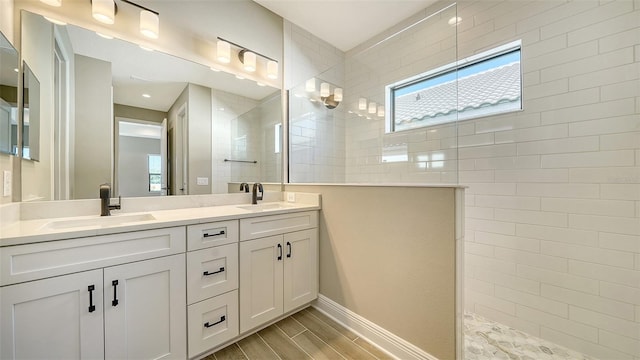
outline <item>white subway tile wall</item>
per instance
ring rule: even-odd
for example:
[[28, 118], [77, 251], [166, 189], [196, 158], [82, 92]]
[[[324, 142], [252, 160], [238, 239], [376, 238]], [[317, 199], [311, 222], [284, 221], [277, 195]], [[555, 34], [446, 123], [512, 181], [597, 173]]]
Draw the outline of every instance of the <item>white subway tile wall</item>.
[[[372, 47], [368, 47], [392, 35], [398, 27], [346, 53], [343, 70], [345, 95], [340, 116], [327, 121], [341, 121], [344, 141], [333, 140], [344, 155], [344, 164], [336, 157], [336, 166], [327, 168], [334, 182], [364, 183], [461, 183], [469, 186], [466, 193], [465, 270], [465, 308], [470, 311], [597, 358], [640, 360], [640, 0], [522, 1], [462, 0], [456, 6]], [[522, 42], [523, 111], [386, 135], [384, 118], [357, 113], [359, 97], [384, 105], [384, 86], [520, 38]], [[320, 40], [292, 26], [294, 32], [302, 32], [298, 45], [306, 55], [297, 57], [314, 77], [313, 69], [337, 60], [334, 49], [306, 49]], [[311, 174], [313, 160], [333, 146], [326, 143], [293, 166], [310, 171], [303, 180], [321, 182]], [[405, 153], [407, 161], [396, 162], [384, 161], [389, 151]], [[414, 20], [450, 4], [440, 1], [416, 16]], [[455, 14], [463, 19], [457, 28], [445, 24]], [[319, 112], [309, 107], [300, 112], [312, 119]], [[336, 127], [324, 126], [325, 130], [339, 137]]]

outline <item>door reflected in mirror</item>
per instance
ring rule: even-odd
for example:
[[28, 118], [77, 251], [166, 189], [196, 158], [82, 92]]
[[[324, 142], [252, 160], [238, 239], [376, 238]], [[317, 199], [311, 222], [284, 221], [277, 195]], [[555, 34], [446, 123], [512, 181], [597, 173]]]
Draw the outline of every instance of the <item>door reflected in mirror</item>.
[[18, 84], [19, 76], [18, 53], [5, 36], [0, 31], [0, 153], [6, 154], [17, 155], [18, 151], [17, 137], [18, 133]]
[[[211, 71], [210, 67], [156, 51], [146, 51], [134, 44], [116, 39], [105, 39], [92, 31], [71, 25], [54, 25], [39, 15], [22, 10], [22, 46], [27, 49], [25, 57], [39, 77], [47, 76], [43, 83], [52, 83], [53, 92], [44, 91], [40, 101], [54, 104], [52, 111], [41, 114], [41, 138], [50, 136], [54, 141], [41, 153], [53, 152], [51, 164], [43, 164], [50, 159], [41, 159], [40, 166], [23, 167], [23, 197], [48, 199], [78, 199], [98, 197], [98, 185], [107, 182], [112, 184], [114, 197], [228, 193], [232, 181], [281, 183], [281, 154], [274, 154], [275, 124], [282, 121], [280, 90], [248, 80], [240, 80], [228, 73]], [[155, 127], [154, 137], [135, 135], [133, 128]], [[241, 165], [223, 161], [237, 156], [257, 162]], [[239, 133], [244, 133], [245, 153], [237, 152]], [[48, 37], [55, 39], [48, 48], [39, 39]], [[41, 59], [31, 65], [30, 57]], [[53, 188], [51, 195], [45, 191]]]

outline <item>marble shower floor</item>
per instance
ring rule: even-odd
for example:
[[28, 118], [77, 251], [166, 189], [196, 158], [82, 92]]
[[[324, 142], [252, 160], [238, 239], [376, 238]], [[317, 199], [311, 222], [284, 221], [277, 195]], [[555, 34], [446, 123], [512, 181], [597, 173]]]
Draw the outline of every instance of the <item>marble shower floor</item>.
[[595, 360], [596, 359], [533, 336], [499, 323], [488, 320], [472, 313], [465, 313], [464, 325], [465, 329], [465, 360], [491, 360], [498, 359], [521, 360]]

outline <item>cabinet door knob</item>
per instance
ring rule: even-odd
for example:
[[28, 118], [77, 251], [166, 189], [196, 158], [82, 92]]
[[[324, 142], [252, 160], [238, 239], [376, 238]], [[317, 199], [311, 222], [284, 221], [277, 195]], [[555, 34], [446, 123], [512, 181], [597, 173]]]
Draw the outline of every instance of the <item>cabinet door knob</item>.
[[95, 311], [95, 306], [93, 303], [93, 292], [95, 289], [95, 285], [90, 285], [88, 286], [89, 298], [89, 303], [88, 312], [90, 312], [90, 313]]
[[221, 316], [220, 320], [216, 322], [212, 323], [206, 322], [204, 325], [205, 328], [209, 328], [221, 323], [225, 321], [226, 320], [226, 316], [222, 315], [224, 316]]
[[218, 271], [211, 272], [207, 271], [205, 271], [203, 272], [203, 276], [207, 276], [217, 274], [225, 271], [225, 269], [224, 267], [220, 267]]
[[114, 307], [118, 305], [117, 292], [117, 290], [118, 280], [114, 280], [112, 281], [113, 291], [114, 297], [112, 301], [112, 306], [114, 306]]
[[288, 242], [286, 243], [287, 247], [287, 253], [286, 257], [289, 258], [291, 258], [292, 252], [292, 246], [290, 242]]
[[281, 244], [277, 244], [278, 251], [278, 255], [277, 259], [278, 261], [282, 260], [282, 246]]

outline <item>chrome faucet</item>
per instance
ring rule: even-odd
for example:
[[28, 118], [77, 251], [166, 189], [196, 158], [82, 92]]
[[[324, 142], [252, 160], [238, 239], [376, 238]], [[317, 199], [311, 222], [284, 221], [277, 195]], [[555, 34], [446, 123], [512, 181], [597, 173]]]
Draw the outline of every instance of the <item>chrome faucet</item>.
[[243, 189], [245, 193], [248, 193], [249, 191], [249, 184], [245, 182], [244, 182], [240, 184], [240, 191], [243, 191]]
[[[264, 191], [263, 189], [263, 185], [260, 183], [254, 183], [252, 191], [252, 204], [257, 204], [258, 199], [259, 200], [263, 200]], [[260, 194], [259, 197], [257, 194], [259, 190]]]
[[110, 210], [117, 210], [121, 209], [121, 197], [119, 196], [118, 204], [110, 204], [111, 192], [111, 188], [110, 184], [106, 183], [105, 184], [101, 184], [99, 190], [101, 202], [101, 216], [111, 216]]

